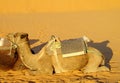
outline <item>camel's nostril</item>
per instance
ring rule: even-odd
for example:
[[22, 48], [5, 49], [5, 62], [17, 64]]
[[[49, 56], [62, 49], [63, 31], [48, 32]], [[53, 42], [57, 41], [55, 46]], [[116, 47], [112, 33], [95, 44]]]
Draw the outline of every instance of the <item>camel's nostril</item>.
[[57, 40], [54, 41], [57, 42]]

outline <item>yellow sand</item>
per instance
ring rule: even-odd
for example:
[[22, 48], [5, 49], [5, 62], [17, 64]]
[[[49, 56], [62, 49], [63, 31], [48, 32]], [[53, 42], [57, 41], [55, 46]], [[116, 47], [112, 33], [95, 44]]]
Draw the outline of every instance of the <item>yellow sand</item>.
[[[78, 38], [84, 35], [88, 36], [89, 38], [93, 40], [93, 42], [90, 42], [89, 45], [95, 47], [101, 51], [105, 56], [108, 63], [107, 66], [111, 68], [111, 72], [103, 72], [87, 74], [84, 74], [79, 71], [64, 73], [56, 75], [48, 76], [32, 76], [28, 74], [25, 70], [21, 71], [11, 71], [13, 70], [5, 71], [0, 71], [0, 81], [5, 82], [16, 82], [14, 81], [21, 82], [30, 82], [47, 83], [45, 82], [52, 83], [80, 83], [78, 82], [87, 83], [93, 83], [102, 82], [111, 83], [120, 82], [120, 47], [119, 49], [120, 43], [120, 1], [118, 0], [65, 0], [15, 0], [1, 0], [0, 3], [0, 36], [3, 37], [8, 33], [11, 32], [25, 32], [29, 33], [29, 37], [31, 40], [31, 46], [35, 52], [38, 52], [41, 44], [49, 40], [50, 36], [53, 34], [59, 36], [61, 40], [67, 39]], [[38, 41], [34, 42], [36, 41], [34, 40], [40, 40]]]

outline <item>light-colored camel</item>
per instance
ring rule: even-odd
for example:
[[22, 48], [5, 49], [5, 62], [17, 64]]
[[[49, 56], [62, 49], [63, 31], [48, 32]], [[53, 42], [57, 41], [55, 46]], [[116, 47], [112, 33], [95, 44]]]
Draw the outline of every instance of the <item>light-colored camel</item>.
[[[105, 64], [104, 62], [104, 58], [101, 52], [100, 53], [97, 49], [90, 47], [88, 47], [87, 52], [87, 54], [78, 56], [67, 57], [63, 57], [61, 50], [61, 43], [58, 37], [54, 36], [53, 35], [50, 41], [51, 45], [48, 45], [51, 47], [47, 47], [46, 53], [47, 52], [49, 56], [49, 53], [52, 57], [53, 64], [55, 68], [55, 72], [58, 73], [70, 71], [75, 70], [82, 70], [82, 72], [87, 73], [101, 71], [109, 71], [109, 69], [103, 64]], [[89, 41], [85, 39], [88, 37], [83, 37], [83, 38], [85, 41], [85, 42]]]
[[53, 72], [53, 67], [51, 59], [51, 56], [47, 55], [46, 51], [46, 47], [48, 47], [49, 43], [44, 46], [39, 53], [35, 54], [32, 54], [28, 40], [29, 40], [28, 38], [28, 34], [26, 33], [11, 33], [7, 35], [7, 37], [10, 41], [14, 42], [17, 46], [17, 51], [19, 55], [21, 60], [25, 66], [31, 70], [36, 71], [38, 72], [36, 73], [43, 74], [52, 74]]
[[40, 53], [33, 55], [30, 50], [30, 46], [28, 42], [28, 34], [24, 33], [17, 33], [13, 34], [9, 34], [8, 36], [8, 40], [9, 38], [10, 40], [18, 45], [18, 52], [22, 61], [26, 67], [30, 69], [31, 70], [37, 70], [41, 73], [45, 73], [50, 74], [53, 72], [53, 67], [54, 65], [55, 73], [59, 73], [64, 72], [76, 70], [81, 70], [85, 73], [101, 71], [109, 71], [109, 69], [108, 68], [104, 66], [104, 60], [103, 56], [99, 51], [94, 48], [90, 47], [88, 47], [87, 52], [89, 52], [85, 55], [76, 56], [70, 57], [63, 57], [61, 50], [61, 43], [57, 36], [52, 36], [50, 40], [48, 42], [42, 49], [40, 52]]

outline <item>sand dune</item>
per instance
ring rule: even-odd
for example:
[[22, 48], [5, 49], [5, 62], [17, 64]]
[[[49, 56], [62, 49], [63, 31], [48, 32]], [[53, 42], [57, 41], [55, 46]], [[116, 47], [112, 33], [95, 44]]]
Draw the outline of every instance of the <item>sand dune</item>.
[[39, 51], [39, 50], [38, 46], [45, 42], [49, 39], [52, 34], [59, 36], [61, 40], [67, 39], [78, 38], [84, 35], [85, 35], [92, 39], [94, 41], [89, 43], [89, 46], [92, 46], [98, 49], [105, 55], [106, 61], [109, 64], [105, 64], [111, 69], [111, 72], [107, 72], [90, 74], [84, 75], [80, 72], [78, 71], [66, 73], [58, 75], [48, 76], [31, 76], [27, 74], [24, 73], [24, 71], [12, 71], [12, 70], [5, 72], [0, 72], [0, 81], [4, 80], [8, 80], [7, 82], [11, 81], [11, 80], [15, 79], [15, 81], [24, 82], [28, 82], [26, 81], [32, 82], [34, 83], [35, 81], [41, 83], [68, 83], [77, 83], [81, 82], [81, 79], [83, 79], [83, 83], [91, 83], [89, 82], [96, 83], [102, 83], [100, 82], [107, 83], [114, 83], [120, 81], [120, 59], [119, 61], [120, 55], [120, 51], [119, 47], [120, 37], [119, 33], [120, 29], [120, 11], [89, 11], [85, 12], [81, 12], [55, 13], [41, 13], [21, 14], [8, 14], [0, 15], [0, 35], [1, 37], [8, 33], [13, 32], [25, 32], [29, 33], [29, 37], [31, 40], [39, 40], [30, 44], [34, 51]]

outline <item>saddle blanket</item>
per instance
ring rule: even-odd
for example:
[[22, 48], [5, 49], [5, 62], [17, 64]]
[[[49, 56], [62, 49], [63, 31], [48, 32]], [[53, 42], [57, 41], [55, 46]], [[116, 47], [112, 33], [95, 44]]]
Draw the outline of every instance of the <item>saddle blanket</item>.
[[73, 39], [65, 40], [61, 42], [61, 49], [63, 57], [69, 57], [76, 56], [83, 55], [87, 53], [87, 46], [83, 38], [76, 38], [78, 39]]

